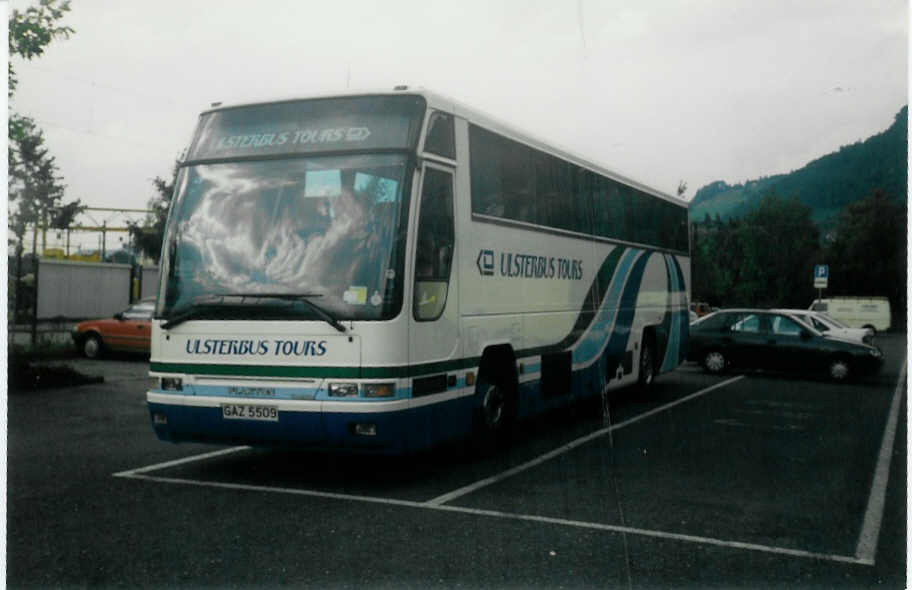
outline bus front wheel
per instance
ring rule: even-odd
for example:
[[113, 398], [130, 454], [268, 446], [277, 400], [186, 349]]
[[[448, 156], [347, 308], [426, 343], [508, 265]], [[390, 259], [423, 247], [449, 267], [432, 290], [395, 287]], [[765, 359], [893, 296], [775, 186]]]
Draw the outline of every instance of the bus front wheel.
[[478, 454], [487, 455], [493, 453], [509, 432], [514, 419], [515, 407], [515, 400], [514, 389], [507, 375], [501, 374], [480, 375], [476, 391], [476, 403], [473, 411], [472, 440], [472, 447]]

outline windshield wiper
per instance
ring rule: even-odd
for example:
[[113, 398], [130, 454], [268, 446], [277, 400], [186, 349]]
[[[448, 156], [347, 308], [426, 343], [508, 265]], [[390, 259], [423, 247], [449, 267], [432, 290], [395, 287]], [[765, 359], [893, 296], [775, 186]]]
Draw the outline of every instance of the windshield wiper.
[[[346, 332], [346, 328], [334, 317], [324, 309], [312, 302], [309, 298], [322, 297], [321, 293], [304, 293], [300, 294], [288, 293], [227, 293], [204, 296], [208, 299], [218, 299], [218, 304], [223, 303], [226, 298], [255, 299], [268, 298], [288, 301], [303, 302], [321, 319], [340, 332]], [[205, 305], [192, 305], [191, 307], [172, 316], [162, 325], [162, 329], [169, 329], [197, 315], [205, 309]]]
[[[159, 316], [167, 321], [160, 326], [167, 330], [196, 316], [200, 315], [207, 310], [208, 305], [211, 305], [215, 302], [207, 302], [207, 304], [202, 304], [196, 303], [203, 298], [197, 297], [189, 306], [174, 314], [166, 317]], [[204, 297], [207, 299], [213, 298], [211, 297]]]
[[289, 301], [299, 301], [304, 303], [309, 307], [323, 320], [340, 332], [345, 333], [346, 329], [338, 320], [323, 308], [310, 301], [311, 298], [322, 297], [322, 293], [303, 293], [299, 294], [289, 293], [232, 293], [221, 295], [225, 297], [256, 298], [271, 298]]

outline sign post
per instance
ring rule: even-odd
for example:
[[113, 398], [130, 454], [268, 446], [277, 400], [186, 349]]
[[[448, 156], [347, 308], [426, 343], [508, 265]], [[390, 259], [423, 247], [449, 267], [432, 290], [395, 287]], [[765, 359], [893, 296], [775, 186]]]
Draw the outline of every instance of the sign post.
[[818, 302], [822, 297], [822, 290], [827, 288], [829, 271], [828, 265], [815, 265], [814, 272], [814, 287], [818, 289]]

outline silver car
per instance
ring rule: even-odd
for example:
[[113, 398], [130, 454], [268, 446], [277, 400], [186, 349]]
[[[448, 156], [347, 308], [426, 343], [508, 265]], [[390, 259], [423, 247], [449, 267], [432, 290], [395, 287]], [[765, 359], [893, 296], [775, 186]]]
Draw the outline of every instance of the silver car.
[[873, 344], [874, 331], [869, 328], [851, 328], [822, 312], [798, 309], [778, 309], [771, 311], [786, 313], [800, 320], [814, 328], [823, 334], [833, 337], [846, 339], [867, 344]]

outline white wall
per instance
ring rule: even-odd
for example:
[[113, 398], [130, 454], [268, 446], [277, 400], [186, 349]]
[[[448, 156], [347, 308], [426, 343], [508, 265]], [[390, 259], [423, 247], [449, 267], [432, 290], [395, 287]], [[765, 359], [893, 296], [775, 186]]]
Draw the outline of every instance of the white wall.
[[129, 304], [130, 290], [130, 266], [123, 264], [109, 264], [48, 260], [40, 260], [38, 279], [38, 295], [37, 316], [39, 320], [62, 316], [68, 318], [96, 318], [109, 317], [122, 310]]
[[140, 298], [143, 298], [156, 295], [159, 287], [159, 267], [142, 267], [142, 278]]

